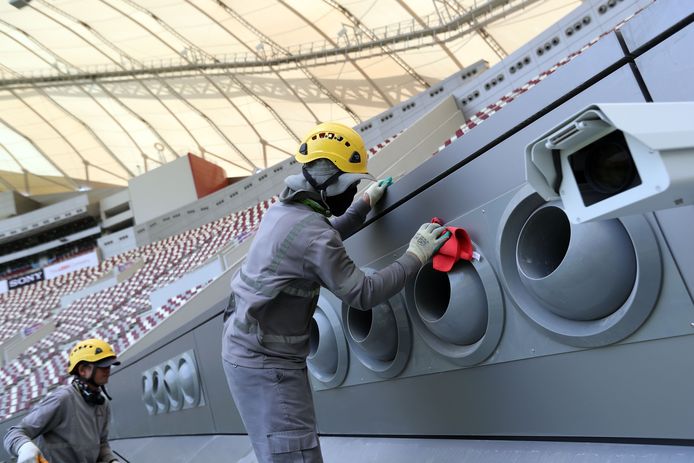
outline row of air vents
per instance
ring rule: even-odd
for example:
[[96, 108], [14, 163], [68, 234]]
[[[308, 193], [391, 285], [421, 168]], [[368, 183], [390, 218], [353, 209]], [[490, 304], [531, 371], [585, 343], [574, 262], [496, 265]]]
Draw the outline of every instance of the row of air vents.
[[414, 108], [416, 106], [416, 102], [412, 102], [402, 107], [402, 111], [405, 112], [409, 110], [410, 109]]
[[393, 113], [392, 112], [382, 117], [381, 116], [380, 120], [382, 123], [386, 121], [387, 120], [391, 119], [393, 117]]
[[461, 74], [461, 78], [462, 80], [466, 80], [477, 74], [477, 70], [478, 69], [474, 68], [469, 71], [463, 74]]
[[607, 2], [599, 6], [598, 9], [599, 14], [604, 14], [611, 8], [615, 7], [619, 1], [621, 2], [622, 0], [608, 0]]
[[363, 126], [358, 129], [362, 132], [363, 132], [372, 128], [372, 123], [370, 123], [368, 124]]
[[519, 71], [525, 66], [529, 65], [531, 62], [531, 60], [529, 56], [525, 56], [522, 60], [519, 60], [516, 64], [512, 65], [511, 66], [509, 70], [511, 74], [513, 74], [517, 71]]
[[444, 89], [443, 86], [440, 87], [434, 90], [429, 93], [430, 97], [433, 97], [438, 94], [442, 92], [443, 92]]
[[[561, 202], [546, 202], [527, 187], [516, 193], [506, 206], [499, 244], [500, 267], [508, 294], [527, 319], [555, 341], [582, 348], [603, 346], [617, 342], [636, 331], [653, 311], [661, 286], [661, 257], [656, 237], [644, 215], [577, 224], [571, 224]], [[436, 271], [431, 263], [424, 265], [402, 294], [398, 294], [368, 310], [361, 310], [344, 303], [338, 313], [322, 295], [312, 322], [308, 366], [312, 375], [327, 387], [338, 387], [346, 377], [350, 359], [344, 345], [344, 338], [358, 361], [383, 379], [399, 376], [408, 362], [413, 342], [412, 327], [430, 347], [452, 362], [462, 366], [476, 365], [488, 358], [496, 349], [504, 329], [505, 313], [501, 282], [480, 248], [472, 243], [479, 256], [471, 261], [459, 261], [447, 272]]]
[[149, 415], [163, 414], [205, 405], [194, 352], [191, 350], [175, 357], [142, 373], [142, 398]]
[[480, 96], [480, 92], [476, 89], [475, 91], [468, 95], [460, 101], [463, 106], [465, 106]]
[[484, 84], [485, 90], [489, 91], [490, 90], [498, 84], [500, 84], [504, 79], [505, 78], [503, 74], [499, 74], [499, 75], [488, 82]]
[[549, 52], [553, 47], [557, 46], [560, 42], [560, 40], [558, 36], [556, 36], [550, 40], [543, 45], [537, 48], [536, 53], [538, 56], [542, 56], [545, 52]]
[[587, 15], [583, 17], [581, 21], [577, 21], [573, 26], [568, 27], [565, 31], [566, 36], [569, 37], [573, 35], [574, 33], [578, 33], [583, 27], [589, 25], [591, 21], [591, 17]]

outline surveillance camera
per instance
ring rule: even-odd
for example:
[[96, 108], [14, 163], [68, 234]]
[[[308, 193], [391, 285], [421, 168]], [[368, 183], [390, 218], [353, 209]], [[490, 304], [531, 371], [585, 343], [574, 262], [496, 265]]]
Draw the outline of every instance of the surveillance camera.
[[561, 199], [569, 219], [576, 223], [642, 213], [694, 203], [694, 102], [671, 103], [633, 103], [597, 104], [587, 107], [528, 145], [525, 154], [526, 173], [529, 184], [546, 200]]

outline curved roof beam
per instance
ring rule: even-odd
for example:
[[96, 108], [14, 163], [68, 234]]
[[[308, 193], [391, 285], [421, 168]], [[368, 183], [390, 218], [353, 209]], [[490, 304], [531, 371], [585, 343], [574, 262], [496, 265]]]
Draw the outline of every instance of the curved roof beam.
[[[57, 107], [65, 114], [76, 122], [85, 129], [106, 152], [127, 172], [130, 177], [135, 176], [132, 172], [95, 132], [89, 125], [70, 111], [65, 108], [56, 100], [45, 91], [39, 87], [33, 87], [33, 90], [40, 94], [47, 99]], [[88, 92], [80, 86], [77, 86], [84, 94], [92, 99], [124, 132], [131, 140], [136, 147], [144, 154], [137, 143], [129, 134], [116, 118], [111, 115], [101, 103]], [[15, 41], [21, 46], [48, 64], [52, 64], [30, 49], [24, 44], [18, 41], [4, 31], [0, 31], [4, 35]], [[19, 75], [19, 74], [0, 63], [0, 67], [4, 68], [10, 73], [14, 75]], [[85, 166], [90, 165], [95, 166], [91, 164], [78, 153], [79, 156]], [[32, 37], [27, 34], [27, 37], [35, 43], [38, 43]], [[118, 176], [109, 171], [109, 173], [127, 181], [127, 178]], [[53, 54], [57, 59], [61, 59], [58, 56]], [[2, 23], [6, 24], [4, 21], [0, 20]], [[13, 92], [13, 90], [8, 91]]]
[[[344, 57], [354, 66], [377, 93], [381, 96], [388, 106], [393, 106], [394, 102], [389, 98], [383, 90], [379, 88], [376, 84], [348, 53], [344, 53]], [[278, 0], [278, 2], [298, 17], [309, 26], [313, 29], [335, 48], [339, 48], [337, 43], [333, 40], [319, 28], [298, 11], [291, 6], [287, 4], [287, 2], [283, 0]]]
[[[127, 172], [130, 177], [135, 176], [120, 160], [113, 152], [93, 130], [90, 126], [65, 108], [46, 92], [37, 87], [34, 90], [52, 103], [62, 111], [67, 116], [83, 127], [86, 131], [92, 135], [95, 140], [106, 152], [110, 154], [113, 159], [117, 161], [122, 168]], [[92, 164], [77, 152], [85, 167], [88, 166], [97, 167], [96, 165]], [[111, 175], [127, 181], [128, 178], [120, 176], [110, 171], [104, 171]], [[18, 97], [19, 100], [29, 107], [31, 107], [20, 97]], [[95, 102], [105, 111], [107, 111], [96, 100]], [[38, 113], [31, 108], [30, 108], [36, 115]], [[118, 122], [114, 117], [112, 119], [118, 124]], [[13, 90], [8, 90], [14, 94], [15, 94]], [[62, 135], [61, 138], [65, 139]]]
[[[200, 48], [148, 9], [141, 6], [131, 0], [121, 0], [136, 9], [148, 15], [169, 32], [184, 43], [198, 54], [213, 62], [220, 62], [217, 58]], [[298, 136], [287, 124], [271, 105], [266, 102], [244, 84], [233, 74], [227, 75], [234, 83], [240, 87], [242, 91], [264, 107], [296, 142], [300, 141]], [[207, 81], [219, 91], [222, 96], [234, 107], [258, 136], [259, 140], [262, 144], [263, 138], [243, 112], [232, 101], [216, 83], [202, 72], [201, 74]], [[160, 39], [161, 42], [188, 61], [188, 58], [183, 54], [177, 51], [167, 42]], [[102, 3], [107, 3], [106, 0], [101, 0]]]
[[[104, 0], [99, 0], [103, 3], [143, 29], [180, 57], [190, 64], [191, 62], [189, 59], [177, 50], [170, 44], [161, 38], [150, 29], [124, 12]], [[198, 71], [200, 75], [217, 90], [217, 91], [235, 110], [246, 122], [247, 124], [261, 141], [262, 137], [250, 122], [247, 117], [228, 97], [218, 85], [201, 71]], [[244, 159], [251, 167], [248, 172], [254, 171], [259, 167], [229, 139], [219, 127], [215, 126], [219, 135], [223, 137], [236, 153]], [[162, 24], [157, 16], [147, 11], [147, 14], [168, 30], [171, 28], [165, 23]], [[212, 120], [207, 115], [200, 113], [201, 116], [213, 126]], [[181, 39], [187, 43], [187, 39]], [[141, 7], [135, 6], [138, 10]], [[177, 34], [172, 29], [173, 34]]]
[[[99, 82], [93, 81], [101, 90], [135, 118], [143, 123], [170, 151], [175, 157], [179, 157], [178, 155], [164, 138], [145, 118], [138, 114], [114, 95]], [[77, 71], [81, 71], [79, 68], [71, 64], [26, 32], [4, 21], [0, 20], [5, 25], [23, 34], [36, 45], [45, 52], [51, 55], [58, 62], [65, 66], [64, 70], [57, 66], [53, 66], [64, 74], [69, 74], [68, 69], [72, 69]], [[45, 17], [58, 24], [86, 43], [113, 62], [115, 62], [110, 57], [94, 46], [73, 29], [57, 20], [44, 12], [34, 9]], [[77, 87], [97, 104], [112, 118], [114, 117], [98, 102], [96, 98], [81, 86]], [[130, 139], [131, 139], [142, 155], [145, 155], [142, 149], [128, 133], [124, 130]], [[55, 11], [63, 11], [41, 0], [37, 0], [38, 2], [48, 6]], [[76, 21], [85, 27], [89, 27], [84, 22], [80, 22], [75, 18], [71, 18], [67, 15], [69, 19]], [[37, 56], [42, 60], [44, 59], [32, 51]], [[120, 126], [117, 120], [113, 120]]]
[[[285, 56], [289, 57], [293, 56], [290, 52], [254, 26], [241, 15], [225, 4], [223, 0], [217, 0], [217, 4], [226, 12], [245, 27], [263, 42], [272, 47], [273, 51]], [[348, 113], [353, 120], [357, 123], [361, 122], [361, 118], [341, 99], [335, 95], [310, 72], [307, 67], [297, 61], [297, 66], [308, 79], [325, 95], [334, 103]]]
[[[52, 76], [40, 75], [19, 79], [1, 79], [0, 86], [6, 88], [13, 87], [20, 88], [28, 84], [53, 84], [58, 85], [70, 81], [84, 81], [116, 79], [124, 77], [136, 79], [140, 74], [157, 78], [171, 74], [179, 75], [190, 71], [199, 72], [205, 70], [232, 71], [238, 73], [258, 73], [271, 65], [283, 69], [299, 69], [303, 62], [311, 61], [326, 64], [344, 62], [344, 54], [357, 54], [361, 59], [386, 55], [380, 45], [391, 45], [395, 51], [399, 52], [436, 44], [434, 37], [445, 43], [475, 32], [477, 28], [486, 26], [515, 12], [526, 8], [540, 0], [487, 0], [465, 14], [446, 23], [420, 29], [407, 30], [396, 35], [387, 35], [388, 26], [385, 27], [386, 33], [376, 42], [367, 42], [328, 49], [314, 43], [307, 44], [308, 51], [302, 52], [304, 45], [298, 45], [299, 53], [279, 54], [259, 61], [254, 54], [253, 59], [249, 59], [250, 53], [239, 56], [235, 53], [232, 60], [212, 62], [185, 62], [181, 58], [181, 64], [172, 64], [165, 66], [151, 61], [147, 66], [136, 61], [131, 61], [138, 66], [128, 70], [119, 65], [117, 70], [86, 70], [77, 75], [66, 75]], [[474, 17], [477, 25], [473, 27], [468, 26]], [[379, 36], [378, 31], [374, 28], [374, 33]]]
[[[461, 69], [465, 66], [458, 60], [448, 47], [436, 36], [434, 36], [434, 40], [440, 47], [459, 69]], [[426, 24], [418, 14], [403, 0], [396, 0], [399, 5], [416, 21], [422, 26], [426, 28], [427, 26]]]
[[[161, 98], [157, 95], [140, 79], [132, 71], [128, 71], [124, 65], [117, 61], [87, 40], [83, 36], [73, 29], [69, 27], [52, 17], [47, 16], [53, 21], [60, 25], [72, 33], [122, 70], [137, 83], [154, 99], [159, 102], [162, 106], [174, 119], [190, 137], [200, 150], [202, 150], [202, 145], [183, 122], [164, 102]], [[126, 53], [107, 39], [97, 31], [84, 22], [70, 15], [66, 12], [42, 0], [35, 0], [69, 20], [85, 28], [92, 34], [114, 51], [124, 60], [143, 68], [145, 66]], [[198, 115], [201, 111], [188, 102], [183, 96], [179, 94], [162, 79], [156, 76], [157, 80], [182, 101]], [[178, 158], [178, 155], [169, 144], [164, 137], [160, 137], [163, 144]], [[138, 119], [149, 125], [152, 125], [138, 115]], [[97, 79], [91, 77], [90, 81], [94, 83]], [[114, 94], [113, 97], [116, 101], [121, 102]], [[215, 125], [214, 129], [219, 130]], [[244, 166], [239, 167], [246, 169]]]
[[[78, 150], [63, 133], [36, 109], [23, 98], [14, 91], [10, 89], [9, 92], [19, 101], [23, 104], [37, 117], [52, 129], [72, 150], [79, 158], [84, 166], [91, 165]], [[84, 122], [78, 119], [63, 107], [49, 97], [49, 99], [67, 115], [82, 125], [87, 126]], [[130, 177], [135, 176], [122, 161], [116, 156], [112, 158], [127, 172]], [[111, 172], [113, 171], [103, 170], [111, 175], [120, 179], [126, 180], [128, 179]]]
[[29, 138], [0, 116], [0, 124], [2, 124], [20, 136], [27, 142], [32, 145], [33, 148], [46, 159], [46, 161], [54, 167], [69, 183], [73, 185], [75, 191], [80, 189], [80, 185], [73, 179], [64, 171], [45, 153]]
[[[334, 0], [322, 0], [327, 4], [338, 11], [350, 21], [356, 28], [367, 36], [372, 41], [377, 42], [378, 38], [374, 32], [364, 24], [359, 19], [340, 3]], [[399, 66], [406, 72], [416, 81], [425, 88], [429, 88], [430, 84], [421, 76], [408, 64], [396, 52], [386, 45], [380, 45], [381, 49]]]
[[[487, 30], [485, 27], [479, 25], [476, 17], [472, 16], [471, 20], [467, 23], [476, 28], [477, 33], [500, 59], [504, 59], [508, 54], [506, 51]], [[451, 20], [451, 11], [453, 11], [456, 16], [464, 14], [468, 12], [468, 10], [456, 0], [433, 0], [435, 8], [441, 18], [443, 11]]]
[[[259, 53], [242, 40], [228, 28], [222, 24], [204, 10], [193, 3], [192, 0], [185, 0], [188, 4], [204, 15], [232, 37], [239, 43], [243, 45], [248, 51], [256, 56], [259, 60], [264, 58]], [[275, 75], [285, 86], [288, 90], [309, 113], [316, 123], [320, 122], [317, 116], [307, 103], [302, 99], [294, 89], [271, 64], [270, 69]], [[221, 0], [217, 2], [221, 4]]]
[[[155, 74], [157, 81], [200, 117], [240, 156], [251, 166], [251, 168], [237, 163], [232, 160], [225, 158], [220, 158], [225, 162], [229, 163], [241, 169], [252, 173], [256, 167], [245, 155], [204, 112], [191, 103], [162, 78]], [[176, 120], [196, 143], [203, 157], [206, 151], [204, 147], [190, 131], [160, 98], [159, 98], [140, 80], [135, 77], [136, 73], [134, 70], [126, 70], [122, 64], [117, 62], [74, 31], [70, 30], [121, 69], [124, 75], [133, 77], [148, 93], [156, 98]], [[94, 29], [82, 21], [69, 15], [69, 14], [41, 0], [35, 0], [73, 21], [85, 27], [105, 44], [120, 54], [121, 57], [143, 68], [143, 64], [123, 52]], [[150, 30], [107, 3], [107, 5], [125, 17], [133, 21], [151, 34], [156, 37]], [[59, 23], [63, 24], [53, 18], [50, 18]]]
[[[25, 178], [25, 193], [30, 195], [30, 191], [28, 181], [28, 175], [32, 175], [43, 180], [54, 184], [66, 189], [71, 190], [70, 187], [57, 181], [50, 177], [40, 175], [40, 174], [30, 172], [13, 154], [6, 146], [0, 143], [0, 149], [6, 152], [9, 156], [17, 165], [19, 167]], [[18, 191], [13, 185], [11, 190]], [[10, 183], [0, 177], [6, 184]]]

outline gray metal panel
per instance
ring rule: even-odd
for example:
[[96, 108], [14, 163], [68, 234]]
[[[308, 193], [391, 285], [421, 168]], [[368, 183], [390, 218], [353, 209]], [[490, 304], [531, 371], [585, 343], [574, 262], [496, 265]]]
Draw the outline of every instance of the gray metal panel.
[[152, 438], [126, 439], [111, 442], [112, 448], [122, 457], [131, 463], [205, 463], [217, 461], [232, 463], [238, 462], [253, 463], [257, 461], [254, 456], [250, 442], [246, 436], [229, 436], [168, 436]]
[[[679, 208], [660, 211], [655, 214], [668, 246], [676, 261], [680, 273], [688, 289], [690, 296], [694, 299], [694, 246], [692, 246], [692, 230], [694, 230], [694, 206], [688, 206], [683, 208]], [[691, 322], [694, 323], [694, 313], [691, 313]]]
[[[484, 147], [497, 138], [519, 127], [526, 121], [549, 107], [587, 81], [624, 58], [621, 48], [614, 34], [610, 34], [599, 41], [589, 49], [569, 63], [559, 68], [530, 91], [521, 95], [463, 137], [458, 139], [446, 149], [395, 183], [389, 190], [383, 201], [382, 209], [390, 207], [438, 176], [457, 165], [466, 158]], [[605, 101], [624, 101], [617, 99], [610, 99], [610, 95], [604, 95]], [[571, 110], [579, 109], [573, 106]], [[567, 111], [566, 116], [572, 114]]]
[[315, 397], [321, 432], [335, 434], [486, 436], [550, 436], [694, 439], [694, 408], [691, 404], [691, 385], [694, 381], [690, 352], [694, 349], [694, 336], [682, 336], [654, 341], [629, 344], [459, 370], [440, 374], [407, 378], [316, 392]]
[[[654, 101], [658, 102], [681, 101], [694, 101], [694, 86], [691, 79], [694, 74], [694, 63], [691, 58], [694, 45], [694, 25], [689, 25], [636, 59], [637, 66]], [[686, 3], [694, 10], [694, 2], [681, 2]]]
[[214, 428], [216, 433], [245, 433], [245, 429], [230, 393], [222, 366], [221, 349], [221, 344], [223, 325], [222, 317], [220, 314], [203, 325], [196, 328], [194, 332], [196, 347], [196, 352], [198, 356], [200, 372], [206, 393], [206, 401], [211, 410], [214, 422]]
[[659, 0], [653, 2], [650, 6], [626, 23], [621, 30], [626, 44], [629, 50], [633, 52], [637, 50], [667, 30], [694, 13], [694, 2], [677, 0]]
[[[694, 101], [694, 85], [691, 80], [694, 73], [694, 64], [691, 59], [694, 42], [694, 25], [689, 25], [636, 59], [637, 66], [654, 101]], [[694, 227], [694, 207], [689, 207], [666, 210], [657, 212], [656, 216], [668, 244], [690, 293], [694, 295], [694, 248], [691, 244], [691, 231]], [[677, 2], [678, 8], [694, 11], [694, 2]], [[676, 8], [670, 4], [669, 9]]]
[[[113, 392], [111, 436], [124, 438], [129, 437], [202, 433], [214, 433], [214, 423], [209, 403], [202, 406], [163, 414], [149, 415], [145, 407], [142, 397], [142, 373], [182, 353], [195, 348], [195, 336], [192, 332], [184, 335], [165, 345], [139, 360], [125, 367], [114, 372], [110, 379], [110, 388]], [[207, 381], [203, 380], [203, 393], [206, 401], [208, 392], [204, 389]], [[198, 365], [204, 362], [198, 355], [197, 360]]]
[[[406, 439], [321, 437], [321, 447], [325, 461], [332, 463], [380, 463], [387, 462], [410, 463], [449, 463], [455, 461], [481, 463], [536, 463], [541, 462], [564, 463], [592, 463], [612, 461], [650, 463], [655, 462], [686, 463], [694, 460], [694, 448], [680, 446], [531, 441], [501, 441], [434, 439]], [[170, 463], [205, 463], [213, 461], [255, 463], [256, 459], [250, 452], [250, 444], [245, 436], [214, 436], [184, 437], [174, 437], [125, 440], [112, 442], [112, 447], [131, 463], [165, 462]]]

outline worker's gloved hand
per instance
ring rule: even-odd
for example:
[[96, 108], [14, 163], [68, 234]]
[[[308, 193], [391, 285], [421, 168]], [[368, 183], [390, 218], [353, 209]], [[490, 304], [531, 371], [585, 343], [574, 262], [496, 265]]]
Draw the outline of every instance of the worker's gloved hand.
[[419, 229], [410, 242], [407, 251], [415, 256], [420, 260], [422, 264], [426, 263], [441, 246], [450, 238], [451, 234], [442, 226], [436, 223], [424, 223]]
[[386, 177], [386, 178], [378, 180], [368, 187], [364, 194], [364, 200], [372, 207], [381, 199], [386, 190], [393, 182], [392, 177]]
[[29, 441], [24, 444], [19, 448], [18, 452], [17, 463], [36, 463], [39, 456], [43, 457], [39, 449], [33, 442]]

